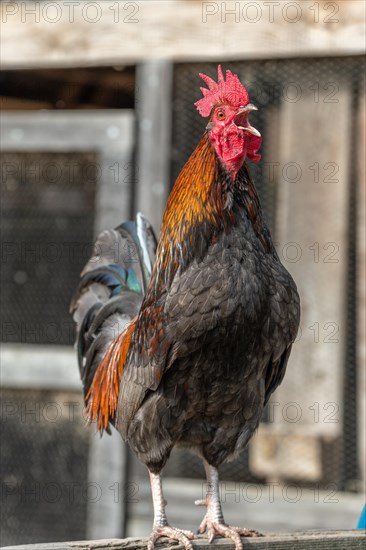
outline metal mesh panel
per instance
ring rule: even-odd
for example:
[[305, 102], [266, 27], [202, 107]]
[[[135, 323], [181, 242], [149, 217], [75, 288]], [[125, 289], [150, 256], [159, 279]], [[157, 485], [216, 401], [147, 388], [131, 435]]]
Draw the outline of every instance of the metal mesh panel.
[[1, 489], [2, 493], [1, 534], [1, 546], [15, 544], [84, 539], [86, 538], [86, 523], [87, 503], [89, 498], [86, 466], [89, 446], [88, 439], [90, 432], [85, 429], [85, 422], [82, 418], [82, 399], [74, 394], [23, 390], [2, 390], [2, 409], [1, 430], [2, 434], [1, 457]]
[[[263, 160], [258, 164], [251, 163], [250, 168], [258, 190], [268, 223], [275, 237], [275, 225], [274, 216], [276, 200], [276, 187], [269, 170], [268, 161], [279, 137], [279, 128], [271, 121], [275, 110], [284, 100], [297, 102], [305, 91], [313, 92], [315, 101], [322, 87], [332, 83], [336, 87], [327, 89], [329, 102], [337, 91], [337, 83], [343, 80], [351, 84], [355, 93], [354, 102], [360, 85], [363, 66], [363, 58], [328, 58], [326, 59], [305, 59], [240, 62], [236, 61], [223, 64], [224, 68], [228, 67], [237, 74], [247, 89], [251, 100], [260, 110], [251, 116], [252, 122], [265, 137], [260, 150]], [[205, 122], [191, 105], [200, 98], [199, 87], [203, 84], [197, 73], [201, 72], [217, 79], [217, 63], [188, 63], [176, 65], [174, 75], [173, 110], [172, 181], [174, 182], [186, 160], [197, 144], [204, 130]]]
[[25, 153], [9, 152], [2, 155], [2, 181], [1, 185], [2, 205], [2, 248], [1, 293], [2, 309], [1, 318], [3, 343], [72, 344], [74, 340], [74, 327], [68, 311], [68, 305], [80, 273], [90, 252], [93, 239], [94, 205], [96, 176], [95, 169], [95, 155], [91, 153]]
[[[237, 74], [248, 90], [251, 101], [260, 109], [250, 117], [253, 124], [265, 137], [261, 148], [262, 160], [259, 164], [250, 166], [260, 197], [267, 221], [276, 241], [276, 222], [275, 218], [277, 195], [276, 179], [271, 176], [269, 161], [276, 157], [279, 129], [276, 123], [279, 108], [284, 101], [298, 101], [297, 94], [312, 93], [316, 102], [320, 92], [326, 90], [328, 101], [332, 101], [342, 83], [347, 83], [352, 91], [352, 112], [355, 117], [363, 69], [363, 58], [353, 58], [301, 59], [240, 62], [236, 61], [222, 64]], [[340, 487], [351, 489], [355, 487], [357, 476], [356, 367], [355, 242], [355, 207], [354, 190], [351, 189], [349, 240], [348, 284], [347, 288], [348, 320], [347, 348], [344, 366], [344, 429], [342, 441], [337, 441], [328, 449], [325, 441], [322, 453], [323, 467], [323, 483], [336, 480]], [[183, 165], [201, 137], [205, 122], [191, 105], [201, 97], [197, 91], [202, 83], [197, 73], [202, 72], [216, 79], [217, 73], [217, 63], [189, 63], [176, 65], [174, 75], [172, 169], [173, 183]], [[173, 456], [171, 464], [167, 466], [167, 474], [178, 476], [199, 477], [203, 475], [199, 459], [185, 451], [178, 451]], [[248, 458], [250, 447], [237, 460], [222, 466], [221, 479], [252, 480]], [[351, 150], [357, 150], [351, 145]]]

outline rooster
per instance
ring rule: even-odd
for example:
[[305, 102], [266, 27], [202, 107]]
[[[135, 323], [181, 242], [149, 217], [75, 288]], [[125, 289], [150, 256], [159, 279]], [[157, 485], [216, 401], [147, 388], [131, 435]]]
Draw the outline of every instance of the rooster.
[[256, 110], [239, 78], [228, 70], [225, 78], [219, 65], [217, 82], [205, 75], [200, 75], [208, 88], [201, 88], [203, 97], [195, 104], [201, 116], [210, 118], [203, 136], [178, 177], [167, 203], [155, 255], [155, 239], [151, 226], [140, 213], [135, 221], [104, 232], [97, 239], [94, 256], [87, 263], [71, 306], [77, 325], [77, 346], [87, 412], [100, 431], [109, 430], [111, 423], [149, 470], [154, 510], [154, 523], [147, 549], [152, 550], [157, 540], [164, 536], [178, 541], [191, 550], [193, 533], [170, 526], [167, 520], [162, 487], [161, 471], [174, 447], [187, 447], [202, 458], [207, 478], [207, 497], [195, 503], [207, 509], [198, 532], [207, 533], [210, 543], [217, 535], [232, 539], [237, 550], [242, 549], [241, 536], [256, 536], [257, 532], [225, 524], [220, 501], [218, 467], [244, 449], [257, 428], [264, 408], [271, 394], [282, 381], [299, 322], [299, 299], [295, 283], [280, 261], [274, 247], [246, 161], [258, 161], [262, 135], [248, 122], [250, 113]]

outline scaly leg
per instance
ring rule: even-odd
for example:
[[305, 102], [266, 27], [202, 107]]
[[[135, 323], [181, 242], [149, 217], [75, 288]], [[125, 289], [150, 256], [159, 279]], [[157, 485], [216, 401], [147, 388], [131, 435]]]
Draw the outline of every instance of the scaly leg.
[[163, 495], [161, 475], [159, 474], [154, 474], [149, 471], [154, 509], [154, 517], [153, 530], [149, 538], [147, 546], [148, 550], [153, 550], [155, 546], [155, 542], [161, 537], [167, 537], [183, 544], [186, 550], [194, 550], [190, 540], [194, 538], [194, 534], [190, 531], [183, 530], [172, 527], [168, 524], [165, 511], [166, 502]]
[[204, 461], [204, 465], [207, 479], [207, 494], [206, 499], [196, 501], [195, 504], [201, 506], [206, 506], [207, 510], [206, 514], [198, 529], [201, 534], [207, 531], [210, 544], [216, 536], [219, 535], [226, 538], [230, 538], [235, 544], [235, 550], [243, 550], [243, 545], [239, 535], [250, 537], [261, 536], [258, 532], [249, 530], [249, 529], [230, 526], [225, 523], [222, 510], [219, 493], [219, 477], [217, 469]]

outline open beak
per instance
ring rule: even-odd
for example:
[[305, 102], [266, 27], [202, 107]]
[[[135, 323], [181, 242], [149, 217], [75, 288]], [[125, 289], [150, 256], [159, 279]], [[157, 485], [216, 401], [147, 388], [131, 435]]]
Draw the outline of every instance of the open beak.
[[248, 119], [250, 112], [259, 110], [254, 104], [249, 104], [244, 107], [240, 108], [240, 109], [236, 115], [235, 118], [238, 122], [237, 126], [244, 131], [253, 135], [257, 137], [262, 137], [258, 130], [251, 126]]

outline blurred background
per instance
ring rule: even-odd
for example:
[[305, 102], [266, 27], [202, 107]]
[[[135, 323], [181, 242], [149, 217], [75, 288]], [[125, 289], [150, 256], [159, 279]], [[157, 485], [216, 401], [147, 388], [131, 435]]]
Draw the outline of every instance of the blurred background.
[[[124, 536], [144, 536], [150, 531], [153, 514], [147, 473], [116, 434], [100, 438], [93, 427], [86, 427], [75, 351], [73, 322], [68, 313], [70, 299], [97, 233], [143, 211], [158, 232], [167, 196], [179, 172], [206, 126], [193, 104], [200, 96], [199, 71], [216, 78], [218, 63], [238, 74], [259, 110], [251, 119], [263, 135], [262, 161], [251, 168], [280, 257], [297, 282], [302, 300], [301, 327], [283, 384], [272, 396], [259, 430], [247, 450], [237, 460], [221, 467], [221, 490], [226, 520], [266, 532], [309, 528], [354, 529], [362, 509], [365, 474], [365, 153], [364, 1], [203, 2], [191, 0], [78, 2], [1, 2], [1, 219], [1, 413], [2, 438], [1, 453], [1, 545]], [[192, 505], [205, 491], [203, 468], [194, 456], [182, 450], [173, 454], [164, 473], [169, 518], [173, 525], [192, 529], [201, 522], [202, 510]]]

